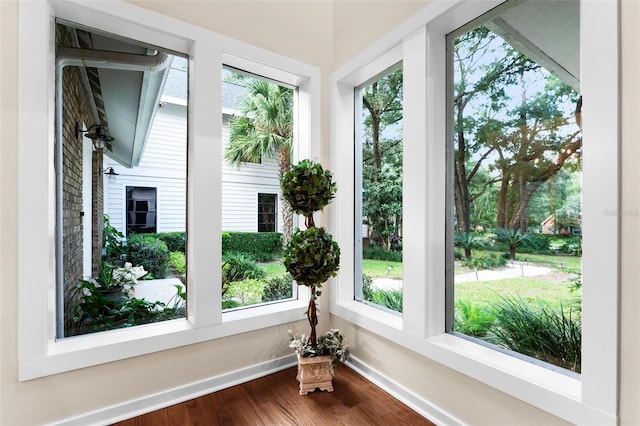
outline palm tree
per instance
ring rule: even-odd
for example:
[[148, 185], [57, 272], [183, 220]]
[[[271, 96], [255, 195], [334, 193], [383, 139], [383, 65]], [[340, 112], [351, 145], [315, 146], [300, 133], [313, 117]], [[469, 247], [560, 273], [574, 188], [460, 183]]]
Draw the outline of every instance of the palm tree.
[[508, 243], [509, 247], [509, 260], [515, 260], [516, 251], [517, 247], [524, 245], [532, 240], [532, 235], [529, 233], [522, 233], [520, 229], [514, 229], [498, 228], [496, 232], [496, 241]]
[[[277, 158], [279, 166], [279, 173], [280, 177], [290, 169], [293, 140], [293, 90], [263, 80], [251, 79], [247, 87], [247, 91], [241, 103], [242, 115], [234, 117], [230, 124], [230, 140], [225, 152], [225, 159], [228, 163], [238, 166], [243, 162], [259, 163], [263, 158]], [[289, 205], [283, 200], [282, 204], [283, 230], [283, 241], [285, 245], [290, 239], [293, 227], [293, 219]]]
[[477, 234], [470, 232], [456, 232], [454, 238], [454, 246], [464, 248], [465, 258], [469, 260], [472, 258], [472, 249], [480, 249], [485, 248], [488, 244], [486, 240]]

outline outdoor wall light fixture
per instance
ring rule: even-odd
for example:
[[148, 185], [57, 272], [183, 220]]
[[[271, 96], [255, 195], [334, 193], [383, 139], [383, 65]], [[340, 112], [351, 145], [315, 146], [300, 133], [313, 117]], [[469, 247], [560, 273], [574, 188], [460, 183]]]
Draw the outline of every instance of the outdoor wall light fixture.
[[108, 167], [104, 173], [108, 178], [108, 182], [110, 183], [114, 183], [116, 182], [116, 178], [119, 174], [114, 171], [113, 167]]
[[103, 149], [105, 146], [105, 142], [110, 142], [114, 140], [114, 138], [106, 134], [106, 129], [102, 126], [98, 124], [95, 124], [85, 130], [82, 130], [81, 125], [76, 121], [75, 126], [76, 138], [79, 138], [82, 133], [85, 133], [87, 137], [91, 139], [96, 149]]

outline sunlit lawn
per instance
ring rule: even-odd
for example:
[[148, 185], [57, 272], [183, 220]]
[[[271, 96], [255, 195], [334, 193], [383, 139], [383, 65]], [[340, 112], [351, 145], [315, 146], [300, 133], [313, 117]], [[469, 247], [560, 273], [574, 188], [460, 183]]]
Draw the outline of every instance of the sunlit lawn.
[[[474, 281], [455, 284], [456, 300], [467, 300], [477, 304], [494, 305], [501, 296], [518, 295], [526, 300], [533, 300], [537, 298], [555, 303], [562, 302], [563, 306], [568, 307], [580, 302], [580, 291], [570, 292], [571, 282], [556, 282], [534, 277], [524, 277], [491, 281]], [[550, 267], [558, 271], [573, 272], [580, 270], [580, 257], [525, 254], [517, 254], [516, 261], [526, 261], [536, 265]], [[403, 266], [401, 262], [394, 262], [368, 259], [364, 259], [362, 263], [363, 273], [373, 278], [382, 278], [403, 279]], [[285, 269], [281, 261], [260, 264], [266, 271], [268, 276], [274, 276], [283, 274]], [[492, 252], [483, 252], [484, 255]]]
[[471, 302], [476, 306], [485, 305], [495, 305], [504, 297], [515, 296], [523, 298], [528, 303], [540, 299], [558, 307], [561, 302], [564, 308], [575, 308], [580, 302], [580, 291], [570, 292], [571, 284], [568, 282], [555, 282], [533, 277], [524, 277], [490, 281], [473, 281], [455, 284], [455, 299]]

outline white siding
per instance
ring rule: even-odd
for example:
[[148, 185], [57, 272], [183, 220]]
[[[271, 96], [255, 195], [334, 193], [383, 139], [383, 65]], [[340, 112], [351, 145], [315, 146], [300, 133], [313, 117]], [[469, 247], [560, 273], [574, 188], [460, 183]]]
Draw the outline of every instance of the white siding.
[[[157, 112], [139, 166], [131, 169], [124, 168], [119, 164], [106, 158], [104, 168], [112, 166], [119, 175], [115, 183], [108, 183], [105, 178], [105, 211], [109, 214], [112, 225], [125, 234], [126, 186], [153, 187], [157, 188], [157, 232], [184, 231], [186, 222], [186, 107], [165, 103]], [[263, 159], [263, 164], [255, 164], [245, 163], [239, 167], [232, 166], [223, 161], [221, 170], [222, 176], [222, 229], [226, 231], [257, 231], [258, 193], [278, 194], [277, 219], [278, 231], [282, 231], [281, 202], [279, 183], [278, 163], [276, 159]], [[223, 154], [228, 138], [228, 117], [225, 116], [223, 131]]]
[[185, 231], [186, 222], [186, 107], [165, 103], [158, 110], [154, 119], [147, 142], [138, 167], [128, 169], [106, 157], [105, 168], [112, 166], [119, 175], [115, 184], [105, 180], [105, 210], [110, 217], [112, 225], [125, 234], [126, 192], [126, 186], [157, 188], [157, 232]]
[[[281, 200], [279, 188], [279, 178], [278, 163], [276, 159], [263, 159], [262, 164], [244, 163], [238, 167], [223, 162], [222, 167], [222, 229], [226, 231], [257, 231], [258, 193], [278, 194], [277, 219], [277, 231], [282, 232]], [[223, 125], [223, 157], [228, 138], [228, 117], [225, 117]]]

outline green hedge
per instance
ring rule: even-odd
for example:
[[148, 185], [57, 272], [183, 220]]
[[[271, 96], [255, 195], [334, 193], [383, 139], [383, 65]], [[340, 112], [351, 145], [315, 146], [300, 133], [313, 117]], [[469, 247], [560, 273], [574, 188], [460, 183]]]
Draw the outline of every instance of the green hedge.
[[128, 237], [127, 246], [128, 255], [127, 260], [135, 266], [142, 265], [146, 271], [150, 273], [154, 278], [159, 279], [165, 278], [168, 274], [170, 253], [166, 243], [150, 234], [135, 234]]
[[272, 260], [280, 255], [282, 250], [282, 234], [270, 232], [222, 232], [222, 250], [223, 254], [231, 252], [242, 252], [250, 254], [258, 261], [267, 261]]
[[373, 244], [363, 248], [362, 255], [364, 259], [380, 260], [387, 261], [398, 262], [402, 262], [402, 251], [389, 251], [379, 246]]
[[179, 252], [186, 253], [185, 247], [186, 245], [186, 233], [183, 231], [178, 231], [174, 232], [169, 232], [155, 233], [145, 234], [165, 242], [170, 252]]

